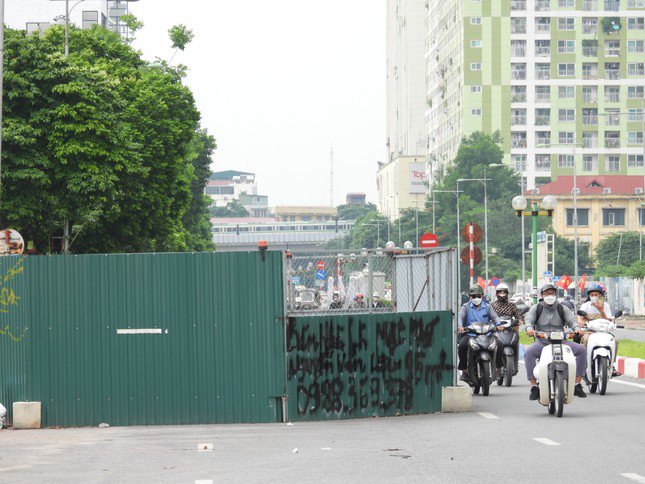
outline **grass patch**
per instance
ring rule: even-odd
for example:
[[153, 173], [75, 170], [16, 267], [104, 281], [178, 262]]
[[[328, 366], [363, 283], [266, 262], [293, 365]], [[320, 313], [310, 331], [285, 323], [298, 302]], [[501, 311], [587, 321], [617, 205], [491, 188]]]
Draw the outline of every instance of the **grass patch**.
[[[619, 339], [618, 354], [620, 356], [645, 359], [645, 342], [641, 342], [628, 339]], [[520, 334], [520, 343], [527, 346], [532, 344], [535, 340], [531, 337], [527, 336], [523, 330]]]

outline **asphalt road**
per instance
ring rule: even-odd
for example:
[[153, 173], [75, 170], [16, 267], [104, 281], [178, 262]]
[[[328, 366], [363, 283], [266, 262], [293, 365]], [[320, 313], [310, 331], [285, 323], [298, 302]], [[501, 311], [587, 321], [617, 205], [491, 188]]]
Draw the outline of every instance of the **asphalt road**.
[[[545, 407], [528, 400], [528, 385], [522, 377], [510, 388], [493, 386], [489, 397], [473, 396], [473, 412], [462, 414], [441, 414], [310, 423], [280, 424], [54, 429], [27, 431], [0, 430], [0, 482], [209, 482], [446, 482], [640, 482], [645, 482], [645, 381], [634, 386], [611, 381], [606, 396], [592, 395], [566, 406], [563, 419], [548, 415]], [[212, 444], [212, 450], [198, 451], [198, 444]]]
[[619, 339], [629, 339], [642, 342], [645, 342], [645, 330], [627, 329], [616, 329], [611, 332]]

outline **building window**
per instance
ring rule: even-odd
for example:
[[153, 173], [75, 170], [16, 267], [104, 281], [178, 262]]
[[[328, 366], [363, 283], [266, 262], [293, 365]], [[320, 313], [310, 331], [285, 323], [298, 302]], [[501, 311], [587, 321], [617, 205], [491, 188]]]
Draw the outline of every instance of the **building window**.
[[536, 79], [541, 80], [549, 80], [550, 78], [550, 64], [548, 63], [536, 63], [535, 66], [535, 75]]
[[480, 63], [471, 63], [470, 66], [470, 70], [473, 71], [480, 71], [482, 68], [482, 64]]
[[558, 120], [561, 122], [575, 122], [575, 109], [559, 109], [558, 112]]
[[538, 56], [545, 57], [550, 56], [550, 40], [536, 40], [535, 43], [535, 55]]
[[521, 172], [526, 171], [526, 155], [521, 154], [523, 155], [511, 155], [511, 167], [515, 169], [516, 171]]
[[620, 156], [618, 155], [607, 155], [605, 162], [605, 170], [609, 172], [615, 172], [620, 171]]
[[558, 40], [558, 53], [575, 53], [575, 41], [573, 40]]
[[645, 0], [628, 0], [627, 5], [631, 8], [645, 8]]
[[[589, 226], [589, 209], [578, 208], [576, 209], [577, 215], [577, 226]], [[567, 226], [574, 226], [574, 210], [567, 208], [566, 211], [567, 222]]]
[[592, 132], [586, 131], [582, 133], [582, 142], [583, 148], [597, 148], [598, 144], [597, 145], [598, 139], [598, 133], [596, 132]]
[[628, 86], [628, 98], [631, 99], [643, 99], [644, 95], [645, 87], [643, 86]]
[[575, 166], [574, 165], [574, 157], [573, 155], [565, 154], [561, 154], [559, 155], [558, 156], [558, 166], [562, 168], [571, 167]]
[[645, 28], [645, 18], [628, 18], [627, 21], [627, 26], [628, 30], [644, 30]]
[[632, 168], [643, 167], [645, 166], [644, 157], [644, 155], [640, 154], [631, 154], [629, 155], [628, 156], [628, 167]]
[[524, 63], [512, 63], [511, 66], [511, 78], [515, 80], [525, 80], [526, 78], [526, 64]]
[[629, 40], [627, 43], [628, 49], [628, 53], [644, 53], [645, 51], [645, 41], [641, 40]]
[[574, 30], [574, 21], [575, 19], [571, 17], [560, 17], [562, 18], [558, 18], [558, 30]]
[[558, 66], [558, 75], [561, 76], [567, 76], [565, 77], [575, 76], [575, 63], [559, 63]]
[[481, 109], [472, 109], [471, 111], [471, 115], [476, 116], [481, 116]]
[[603, 209], [603, 226], [625, 226], [625, 209], [609, 208], [611, 209]]
[[605, 86], [604, 88], [605, 98], [605, 102], [611, 102], [613, 103], [620, 102], [620, 87], [618, 86]]
[[598, 95], [597, 86], [583, 86], [582, 93], [583, 103], [589, 103], [596, 104], [598, 101]]
[[558, 89], [558, 98], [561, 99], [574, 99], [575, 97], [575, 86], [559, 86]]
[[470, 45], [473, 48], [481, 48], [482, 46], [482, 41], [480, 40], [471, 40]]
[[471, 93], [481, 93], [482, 91], [482, 86], [480, 85], [472, 85], [471, 88]]
[[627, 143], [630, 145], [642, 145], [643, 143], [643, 132], [641, 131], [631, 131], [629, 132], [628, 133], [628, 138]]
[[537, 108], [535, 111], [535, 126], [546, 126], [550, 125], [550, 108]]
[[645, 226], [645, 209], [641, 208], [639, 208], [638, 211], [639, 225], [641, 226]]
[[559, 132], [558, 135], [558, 142], [561, 144], [571, 144], [575, 143], [575, 132]]
[[512, 109], [511, 112], [511, 125], [526, 125], [527, 120], [526, 115], [526, 109]]
[[525, 34], [526, 32], [526, 18], [522, 17], [511, 17], [511, 34]]
[[551, 155], [545, 154], [539, 154], [535, 155], [535, 167], [536, 171], [546, 171], [550, 170], [551, 165], [550, 156]]
[[645, 63], [641, 62], [639, 63], [628, 63], [627, 68], [628, 66], [628, 75], [633, 76], [641, 76], [645, 75]]
[[605, 56], [608, 57], [619, 57], [620, 55], [620, 41], [618, 40], [611, 40], [613, 41], [609, 41], [605, 42]]
[[574, 7], [575, 5], [575, 1], [573, 0], [558, 0], [558, 6], [561, 7]]
[[481, 23], [481, 17], [471, 17], [470, 20], [470, 24], [473, 25], [480, 25]]
[[539, 102], [549, 102], [550, 100], [550, 86], [536, 86], [535, 91], [536, 97], [536, 101]]
[[525, 57], [526, 55], [526, 41], [522, 40], [511, 40], [511, 57]]
[[584, 155], [583, 158], [583, 171], [588, 172], [593, 172], [597, 170], [598, 164], [598, 156], [596, 155]]
[[98, 11], [82, 11], [82, 29], [90, 29], [94, 25], [98, 25]]

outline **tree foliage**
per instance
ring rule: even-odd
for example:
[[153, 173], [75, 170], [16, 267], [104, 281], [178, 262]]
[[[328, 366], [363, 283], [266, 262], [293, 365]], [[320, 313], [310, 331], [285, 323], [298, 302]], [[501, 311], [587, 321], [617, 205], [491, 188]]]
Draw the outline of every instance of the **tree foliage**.
[[177, 49], [184, 51], [187, 45], [193, 40], [194, 36], [193, 32], [186, 27], [186, 26], [182, 24], [178, 24], [171, 27], [168, 32], [172, 43], [172, 48]]
[[344, 204], [337, 207], [337, 215], [339, 220], [357, 220], [362, 216], [366, 214], [377, 210], [375, 205], [371, 203], [365, 204]]
[[602, 239], [596, 248], [595, 253], [596, 260], [599, 268], [606, 265], [616, 265], [629, 266], [640, 259], [640, 246], [641, 240], [639, 232], [623, 232], [611, 235]]
[[231, 200], [225, 207], [221, 207], [211, 206], [210, 211], [210, 216], [217, 218], [243, 218], [250, 217], [250, 213], [242, 206], [238, 200]]
[[55, 25], [43, 35], [26, 35], [24, 31], [6, 29], [5, 46], [6, 51], [2, 194], [0, 213], [3, 223], [19, 230], [26, 240], [33, 240], [38, 252], [58, 252], [65, 226], [70, 227], [73, 252], [162, 251], [200, 250], [210, 238], [200, 226], [183, 217], [199, 204], [192, 186], [202, 174], [194, 164], [200, 149], [195, 140], [199, 117], [192, 94], [182, 83], [180, 72], [171, 68], [151, 69], [129, 45], [121, 41], [118, 35], [102, 28], [70, 30], [70, 56], [63, 56], [63, 28]]

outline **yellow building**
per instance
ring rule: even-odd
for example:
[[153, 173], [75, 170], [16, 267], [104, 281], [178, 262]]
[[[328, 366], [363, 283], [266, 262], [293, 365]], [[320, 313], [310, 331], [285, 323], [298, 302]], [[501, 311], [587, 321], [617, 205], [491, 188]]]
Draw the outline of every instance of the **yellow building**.
[[404, 209], [424, 208], [427, 189], [427, 178], [425, 156], [400, 156], [387, 163], [380, 163], [377, 178], [379, 211], [391, 220], [397, 219], [400, 215], [400, 211]]
[[335, 220], [337, 213], [336, 207], [320, 206], [277, 206], [275, 209], [275, 215], [278, 220], [285, 222], [328, 221]]
[[[603, 238], [616, 233], [627, 231], [645, 231], [645, 201], [644, 188], [645, 176], [614, 176], [577, 176], [577, 191], [576, 201], [578, 220], [577, 234], [579, 242], [590, 243], [591, 253]], [[573, 239], [574, 235], [573, 214], [573, 176], [559, 176], [557, 180], [527, 192], [527, 199], [531, 202], [540, 202], [545, 195], [554, 195], [557, 199], [557, 205], [553, 218], [553, 228], [558, 235]]]

